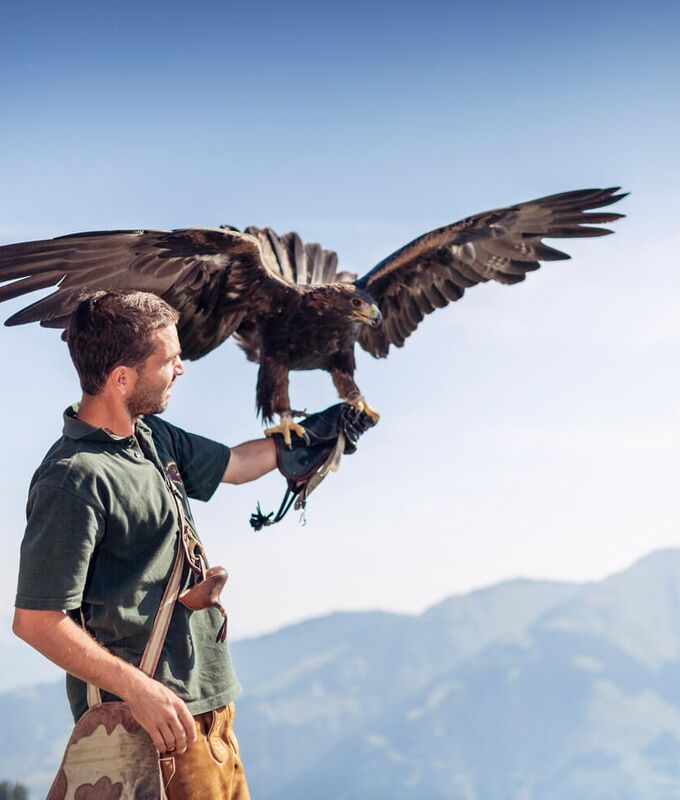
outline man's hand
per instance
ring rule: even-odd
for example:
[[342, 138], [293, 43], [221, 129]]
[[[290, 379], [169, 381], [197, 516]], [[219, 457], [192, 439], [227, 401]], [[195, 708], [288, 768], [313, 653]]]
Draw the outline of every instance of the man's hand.
[[340, 433], [344, 434], [344, 446], [343, 453], [347, 455], [356, 452], [358, 441], [361, 435], [377, 423], [367, 414], [359, 411], [344, 401], [317, 413], [310, 415], [303, 420], [302, 425], [305, 431], [305, 439], [296, 436], [290, 447], [285, 445], [283, 438], [279, 433], [272, 436], [277, 446], [277, 464], [281, 473], [289, 480], [297, 481], [306, 480], [318, 470], [335, 449]]
[[197, 738], [195, 722], [185, 703], [163, 684], [139, 672], [138, 678], [132, 682], [131, 690], [121, 697], [128, 705], [137, 722], [148, 732], [159, 753], [172, 752], [185, 753], [188, 744], [193, 743]]
[[[289, 449], [307, 449], [322, 446], [334, 447], [341, 432], [345, 435], [345, 446], [343, 451], [345, 455], [355, 453], [360, 436], [376, 424], [375, 420], [365, 412], [356, 409], [349, 402], [341, 402], [316, 413], [308, 415], [301, 423], [305, 431], [305, 439], [297, 438]], [[282, 440], [281, 436], [274, 436], [281, 450]]]

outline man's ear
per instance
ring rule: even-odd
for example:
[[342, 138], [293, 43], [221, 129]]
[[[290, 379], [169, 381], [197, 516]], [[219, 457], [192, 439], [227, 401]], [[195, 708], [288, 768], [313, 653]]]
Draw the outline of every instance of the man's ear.
[[110, 372], [106, 382], [109, 388], [116, 393], [122, 396], [128, 396], [134, 390], [137, 379], [137, 372], [133, 368], [122, 365], [116, 367]]

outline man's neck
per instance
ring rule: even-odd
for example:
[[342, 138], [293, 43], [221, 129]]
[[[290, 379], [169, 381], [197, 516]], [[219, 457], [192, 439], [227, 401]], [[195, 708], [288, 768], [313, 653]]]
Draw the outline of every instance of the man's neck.
[[78, 419], [94, 427], [102, 428], [115, 435], [123, 437], [133, 435], [137, 418], [131, 415], [127, 406], [103, 394], [95, 396], [84, 394], [81, 400], [77, 414]]

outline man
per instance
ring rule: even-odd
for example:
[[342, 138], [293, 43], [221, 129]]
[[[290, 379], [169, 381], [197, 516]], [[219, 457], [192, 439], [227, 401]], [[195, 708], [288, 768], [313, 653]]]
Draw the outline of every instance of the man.
[[[51, 448], [32, 479], [27, 509], [28, 522], [22, 548], [14, 624], [15, 633], [67, 671], [67, 691], [75, 720], [86, 711], [86, 682], [101, 688], [104, 700], [123, 699], [161, 753], [173, 753], [176, 771], [167, 789], [170, 800], [249, 798], [232, 726], [233, 702], [240, 690], [226, 647], [215, 639], [223, 618], [213, 608], [192, 612], [177, 602], [156, 676], [151, 679], [137, 667], [170, 573], [178, 544], [176, 514], [166, 474], [180, 491], [189, 525], [194, 528], [187, 498], [208, 500], [221, 482], [237, 484], [256, 479], [276, 467], [276, 447], [271, 439], [250, 441], [233, 448], [185, 432], [154, 416], [166, 409], [175, 379], [184, 373], [176, 327], [177, 312], [155, 295], [138, 292], [99, 292], [82, 301], [74, 313], [68, 331], [68, 346], [84, 392], [80, 404], [65, 411], [63, 436]], [[80, 626], [81, 610], [88, 633]]]

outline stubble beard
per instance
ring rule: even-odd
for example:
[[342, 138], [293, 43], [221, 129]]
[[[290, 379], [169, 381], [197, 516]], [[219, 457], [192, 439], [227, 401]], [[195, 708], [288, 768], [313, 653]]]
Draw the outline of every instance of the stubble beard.
[[169, 399], [166, 394], [168, 387], [166, 386], [163, 390], [140, 383], [137, 387], [127, 403], [129, 412], [132, 417], [137, 417], [143, 415], [164, 413], [168, 405]]

